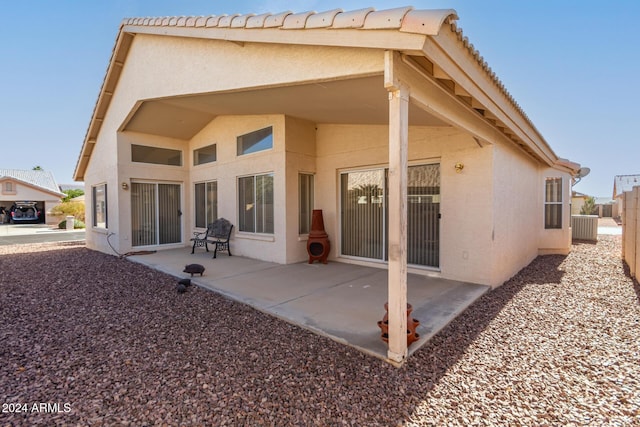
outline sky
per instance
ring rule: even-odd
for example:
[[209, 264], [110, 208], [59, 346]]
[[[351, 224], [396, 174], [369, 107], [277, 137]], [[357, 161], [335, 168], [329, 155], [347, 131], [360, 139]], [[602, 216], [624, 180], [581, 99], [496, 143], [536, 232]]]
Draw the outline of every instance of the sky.
[[574, 186], [573, 190], [596, 197], [612, 197], [614, 175], [640, 174], [640, 139], [634, 125], [640, 118], [640, 33], [636, 26], [640, 20], [640, 1], [634, 0], [404, 0], [324, 0], [320, 1], [248, 0], [221, 1], [205, 0], [120, 0], [98, 1], [68, 0], [15, 0], [3, 2], [0, 9], [0, 168], [31, 169], [36, 166], [52, 172], [59, 184], [72, 184], [74, 170], [108, 64], [120, 23], [129, 17], [190, 16], [315, 10], [319, 12], [339, 8], [347, 11], [370, 7], [380, 10], [410, 5], [417, 9], [455, 9], [459, 17], [458, 25], [559, 157], [566, 158], [591, 169], [591, 173]]

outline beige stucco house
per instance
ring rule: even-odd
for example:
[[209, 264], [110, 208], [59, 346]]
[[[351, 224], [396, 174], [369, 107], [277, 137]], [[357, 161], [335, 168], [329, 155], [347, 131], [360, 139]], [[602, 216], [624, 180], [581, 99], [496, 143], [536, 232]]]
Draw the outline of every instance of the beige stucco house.
[[[60, 190], [52, 173], [48, 171], [38, 170], [0, 169], [0, 207], [8, 211], [14, 203], [22, 201], [28, 201], [35, 202], [37, 208], [40, 213], [39, 218], [44, 222], [48, 224], [56, 224], [61, 219], [51, 214], [51, 209], [61, 203], [62, 199], [65, 195]], [[8, 224], [9, 220], [8, 213], [4, 216], [0, 218], [0, 223], [4, 222]]]
[[573, 191], [572, 193], [571, 208], [571, 215], [579, 215], [582, 209], [588, 198], [592, 197], [591, 196], [581, 193]]
[[192, 234], [219, 216], [233, 222], [232, 253], [285, 264], [307, 261], [306, 244], [312, 209], [321, 209], [332, 249], [328, 260], [389, 268], [390, 359], [401, 360], [406, 353], [406, 316], [406, 271], [498, 286], [541, 254], [569, 252], [571, 239], [570, 222], [571, 182], [580, 165], [559, 158], [456, 25], [454, 10], [414, 10], [409, 7], [390, 10], [364, 10], [197, 17], [133, 18], [122, 23], [76, 167], [75, 178], [87, 183], [87, 246], [110, 254], [107, 237], [118, 251], [187, 247]]

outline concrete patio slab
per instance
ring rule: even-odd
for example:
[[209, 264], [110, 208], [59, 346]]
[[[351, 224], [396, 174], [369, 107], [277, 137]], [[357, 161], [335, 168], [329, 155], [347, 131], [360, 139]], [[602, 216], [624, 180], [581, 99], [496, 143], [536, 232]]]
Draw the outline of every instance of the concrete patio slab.
[[[387, 273], [385, 269], [335, 262], [326, 265], [302, 263], [283, 265], [237, 256], [230, 257], [226, 254], [219, 254], [217, 259], [212, 259], [212, 254], [201, 250], [192, 255], [187, 248], [157, 251], [153, 254], [128, 256], [131, 260], [180, 278], [191, 277], [182, 271], [187, 264], [194, 263], [202, 264], [206, 269], [202, 277], [197, 275], [192, 278], [192, 283], [219, 293], [229, 298], [252, 306], [257, 309], [335, 340], [387, 361], [387, 344], [381, 340], [381, 332], [377, 324], [385, 314], [384, 305], [387, 300]], [[408, 300], [413, 308], [412, 316], [421, 321], [416, 331], [421, 337], [409, 347], [409, 354], [413, 353], [488, 290], [488, 286], [467, 283], [411, 274], [408, 277]]]

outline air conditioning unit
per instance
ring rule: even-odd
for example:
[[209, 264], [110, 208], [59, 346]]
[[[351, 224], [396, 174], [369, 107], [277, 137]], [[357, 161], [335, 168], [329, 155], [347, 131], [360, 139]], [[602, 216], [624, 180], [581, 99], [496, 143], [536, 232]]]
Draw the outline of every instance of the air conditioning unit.
[[572, 239], [577, 240], [597, 241], [598, 215], [571, 215]]

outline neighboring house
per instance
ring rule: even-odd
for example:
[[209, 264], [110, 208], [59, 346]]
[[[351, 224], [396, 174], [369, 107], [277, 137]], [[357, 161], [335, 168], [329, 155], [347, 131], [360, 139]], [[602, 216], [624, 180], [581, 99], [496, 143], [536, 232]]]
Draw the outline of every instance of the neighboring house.
[[619, 217], [623, 211], [623, 196], [624, 192], [631, 191], [634, 186], [640, 186], [640, 175], [617, 175], [614, 177], [613, 194], [614, 205], [613, 208], [613, 217]]
[[571, 207], [571, 215], [580, 215], [582, 208], [589, 197], [588, 195], [574, 191], [572, 194]]
[[[616, 203], [614, 200], [604, 197], [594, 197], [596, 211], [593, 213], [601, 217], [614, 217], [618, 216]], [[574, 191], [572, 196], [571, 209], [571, 215], [580, 215], [582, 208], [586, 201], [590, 196]]]
[[[42, 214], [40, 219], [48, 224], [57, 224], [57, 219], [49, 213], [53, 207], [61, 203], [61, 199], [65, 196], [60, 190], [52, 173], [44, 170], [30, 170], [0, 169], [0, 207], [9, 210], [14, 203], [20, 201], [31, 201], [35, 202], [38, 209]], [[8, 222], [7, 217], [4, 222]]]
[[571, 241], [570, 222], [571, 183], [580, 166], [558, 157], [457, 26], [454, 10], [413, 10], [409, 7], [383, 11], [364, 10], [197, 17], [138, 18], [123, 20], [73, 176], [87, 185], [87, 246], [111, 254], [107, 234], [117, 251], [186, 247], [194, 230], [201, 230], [217, 216], [233, 221], [232, 253], [279, 263], [294, 263], [307, 261], [306, 244], [312, 209], [321, 209], [332, 246], [329, 260], [389, 268], [390, 359], [403, 358], [401, 313], [406, 303], [406, 265], [410, 272], [484, 284], [499, 286], [540, 254], [569, 253]]
[[[618, 216], [616, 203], [614, 200], [604, 197], [594, 197], [595, 209], [593, 215], [597, 215], [600, 217], [613, 217]], [[592, 197], [578, 192], [573, 192], [571, 206], [571, 215], [581, 215], [582, 208], [584, 205], [587, 199]]]

